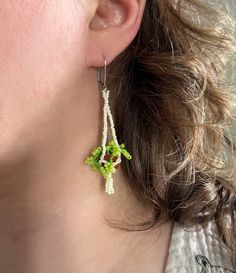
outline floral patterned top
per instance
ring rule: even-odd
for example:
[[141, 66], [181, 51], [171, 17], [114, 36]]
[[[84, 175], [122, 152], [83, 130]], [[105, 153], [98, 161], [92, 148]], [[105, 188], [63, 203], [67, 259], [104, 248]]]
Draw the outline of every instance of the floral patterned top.
[[216, 226], [212, 221], [204, 228], [200, 228], [185, 229], [179, 224], [175, 222], [172, 234], [166, 268], [164, 273], [236, 273], [236, 268], [233, 268], [233, 259], [235, 259], [227, 248], [221, 244], [220, 239], [217, 233]]

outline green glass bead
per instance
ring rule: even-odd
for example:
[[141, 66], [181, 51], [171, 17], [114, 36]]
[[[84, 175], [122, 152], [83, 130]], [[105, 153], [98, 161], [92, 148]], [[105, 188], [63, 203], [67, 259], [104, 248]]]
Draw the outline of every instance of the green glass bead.
[[123, 149], [122, 148], [121, 153], [129, 160], [131, 160], [132, 157], [127, 150]]
[[93, 149], [91, 155], [84, 160], [84, 164], [85, 163], [91, 166], [93, 170], [95, 170], [99, 171], [104, 178], [107, 179], [109, 175], [117, 171], [117, 168], [115, 168], [115, 163], [113, 162], [113, 158], [117, 156], [121, 156], [122, 153], [126, 158], [130, 160], [132, 157], [129, 153], [125, 148], [125, 144], [123, 143], [118, 146], [116, 144], [114, 140], [111, 140], [106, 146], [106, 154], [108, 154], [109, 155], [108, 160], [105, 164], [103, 163], [99, 163], [102, 153], [102, 146], [99, 146]]
[[102, 147], [100, 146], [98, 147], [94, 149], [93, 148], [92, 155], [96, 156], [102, 151]]

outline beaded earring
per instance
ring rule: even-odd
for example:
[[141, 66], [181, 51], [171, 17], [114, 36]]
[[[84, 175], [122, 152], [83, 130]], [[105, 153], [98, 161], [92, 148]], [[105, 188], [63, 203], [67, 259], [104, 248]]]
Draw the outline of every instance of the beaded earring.
[[[97, 72], [97, 79], [98, 83], [102, 85], [102, 95], [104, 99], [103, 116], [103, 134], [102, 145], [93, 149], [91, 155], [85, 159], [85, 163], [91, 166], [93, 170], [99, 171], [106, 180], [105, 185], [105, 192], [108, 194], [113, 194], [114, 190], [112, 174], [116, 172], [121, 162], [121, 157], [122, 153], [126, 159], [131, 160], [132, 156], [130, 154], [125, 148], [125, 143], [119, 144], [118, 143], [112, 115], [109, 104], [109, 97], [110, 89], [109, 91], [106, 84], [107, 68], [106, 61], [104, 58], [104, 79], [102, 83], [101, 78], [101, 67], [98, 67]], [[108, 129], [107, 126], [107, 117], [109, 117], [113, 140], [109, 141], [107, 145], [106, 145]]]

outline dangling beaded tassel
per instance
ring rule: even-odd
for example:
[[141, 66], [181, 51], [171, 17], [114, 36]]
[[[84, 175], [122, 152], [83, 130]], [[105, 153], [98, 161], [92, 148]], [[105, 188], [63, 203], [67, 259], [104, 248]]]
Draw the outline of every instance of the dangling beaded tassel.
[[[84, 162], [92, 167], [93, 170], [98, 170], [103, 176], [106, 180], [105, 185], [105, 192], [108, 194], [113, 194], [114, 192], [113, 179], [112, 174], [116, 172], [121, 162], [121, 153], [130, 161], [132, 157], [130, 154], [125, 148], [125, 144], [123, 143], [119, 145], [118, 143], [113, 120], [109, 104], [109, 97], [110, 89], [109, 91], [104, 83], [102, 93], [104, 99], [103, 116], [103, 136], [102, 145], [94, 149], [93, 150], [91, 156], [87, 157]], [[113, 140], [112, 140], [106, 145], [108, 131], [107, 122], [107, 115], [109, 118], [111, 128]], [[106, 76], [106, 72], [105, 74], [104, 78]], [[106, 84], [106, 79], [104, 81]], [[106, 61], [105, 64], [106, 67]]]

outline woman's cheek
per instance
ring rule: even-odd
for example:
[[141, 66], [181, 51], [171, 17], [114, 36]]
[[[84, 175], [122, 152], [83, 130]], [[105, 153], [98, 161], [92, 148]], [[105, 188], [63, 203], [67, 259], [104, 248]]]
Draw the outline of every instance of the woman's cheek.
[[65, 69], [69, 66], [77, 65], [76, 61], [80, 61], [80, 56], [83, 52], [84, 24], [85, 13], [82, 7], [78, 5], [78, 1], [57, 1], [53, 0], [49, 1], [38, 0], [24, 1], [18, 1], [0, 0], [0, 61], [0, 72], [14, 73], [11, 69], [25, 71], [29, 70], [33, 76], [33, 71], [49, 75], [56, 69], [56, 76], [60, 70]]
[[85, 47], [85, 21], [86, 15], [84, 9], [78, 3], [78, 1], [50, 0], [40, 0], [20, 1], [0, 0], [0, 114], [0, 130], [2, 133], [0, 139], [0, 150], [7, 141], [14, 142], [19, 134], [23, 135], [31, 128], [32, 133], [33, 123], [37, 129], [37, 120], [47, 119], [46, 114], [50, 111], [49, 107], [53, 107], [54, 101], [59, 92], [64, 92], [67, 87], [78, 78], [84, 57]]

